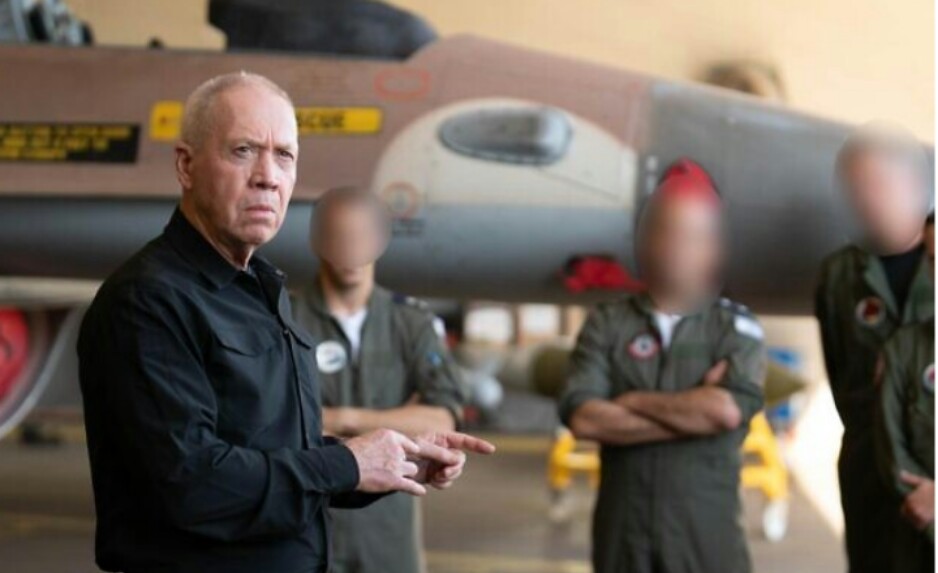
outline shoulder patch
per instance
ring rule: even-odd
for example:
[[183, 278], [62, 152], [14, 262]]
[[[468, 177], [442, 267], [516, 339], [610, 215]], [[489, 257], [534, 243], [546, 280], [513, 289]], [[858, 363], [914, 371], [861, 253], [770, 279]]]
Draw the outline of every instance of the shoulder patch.
[[756, 319], [750, 315], [738, 315], [734, 317], [734, 327], [737, 333], [760, 341], [764, 338], [764, 333], [762, 327]]
[[392, 298], [395, 303], [409, 306], [423, 310], [429, 310], [428, 304], [424, 301], [417, 298], [399, 293], [394, 293]]
[[735, 302], [725, 297], [721, 297], [718, 302], [719, 306], [737, 315], [752, 316], [752, 313], [746, 305]]

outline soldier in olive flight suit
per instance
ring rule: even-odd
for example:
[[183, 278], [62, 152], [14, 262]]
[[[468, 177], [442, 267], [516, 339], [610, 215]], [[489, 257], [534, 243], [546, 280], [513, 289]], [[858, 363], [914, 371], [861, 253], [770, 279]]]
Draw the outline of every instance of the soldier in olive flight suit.
[[[316, 341], [317, 376], [322, 389], [324, 433], [350, 437], [377, 428], [390, 428], [410, 435], [423, 432], [451, 430], [461, 421], [464, 399], [459, 372], [444, 344], [440, 321], [416, 299], [396, 295], [374, 284], [374, 263], [386, 246], [389, 222], [384, 204], [366, 190], [344, 188], [328, 191], [316, 204], [310, 237], [320, 264], [318, 279], [296, 295], [293, 305], [296, 320], [308, 329]], [[333, 521], [331, 573], [418, 573], [422, 568], [418, 507], [411, 496], [391, 495], [360, 511], [329, 510]]]
[[593, 562], [595, 573], [748, 573], [751, 565], [740, 517], [738, 490], [741, 465], [740, 449], [751, 417], [761, 409], [764, 356], [761, 326], [745, 307], [717, 297], [716, 271], [721, 265], [721, 204], [709, 176], [695, 163], [683, 159], [669, 168], [645, 209], [638, 234], [639, 264], [648, 291], [596, 307], [585, 323], [572, 356], [568, 386], [559, 403], [560, 416], [578, 438], [595, 440], [601, 443], [601, 480], [593, 521]]
[[874, 127], [860, 130], [846, 142], [838, 158], [837, 171], [846, 198], [863, 231], [862, 245], [850, 245], [829, 256], [823, 263], [815, 298], [815, 313], [819, 322], [825, 362], [835, 403], [845, 429], [838, 465], [849, 572], [887, 573], [892, 570], [892, 536], [899, 526], [891, 492], [876, 470], [873, 424], [876, 394], [875, 367], [884, 343], [900, 325], [922, 322], [933, 315], [933, 295], [921, 244], [922, 224], [927, 213], [927, 168], [922, 148], [915, 141], [900, 134]]
[[[905, 523], [894, 533], [893, 571], [914, 573], [934, 571], [934, 367], [935, 323], [933, 318], [926, 322], [900, 328], [884, 347], [879, 406], [875, 425], [880, 467], [900, 502], [893, 507], [899, 507]], [[934, 268], [934, 238], [933, 217], [926, 226], [926, 248], [933, 278]]]

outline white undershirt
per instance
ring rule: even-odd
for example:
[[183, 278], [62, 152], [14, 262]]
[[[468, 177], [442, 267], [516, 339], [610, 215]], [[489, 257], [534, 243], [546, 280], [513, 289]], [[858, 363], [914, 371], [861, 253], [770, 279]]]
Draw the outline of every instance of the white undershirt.
[[360, 351], [361, 343], [362, 328], [367, 315], [367, 308], [362, 308], [361, 310], [351, 315], [342, 317], [338, 316], [334, 317], [338, 323], [349, 342], [352, 353], [352, 360], [357, 362]]
[[665, 313], [657, 311], [653, 311], [653, 316], [661, 338], [662, 347], [666, 349], [669, 347], [675, 327], [683, 317], [681, 315]]

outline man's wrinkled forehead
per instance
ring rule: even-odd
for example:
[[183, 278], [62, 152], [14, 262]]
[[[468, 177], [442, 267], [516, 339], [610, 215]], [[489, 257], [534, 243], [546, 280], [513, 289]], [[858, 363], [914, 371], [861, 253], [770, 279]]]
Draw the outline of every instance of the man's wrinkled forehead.
[[212, 109], [211, 132], [226, 141], [235, 140], [247, 140], [261, 142], [271, 141], [276, 146], [298, 148], [298, 131], [295, 112], [291, 104], [278, 94], [260, 85], [247, 84], [233, 87], [218, 95]]

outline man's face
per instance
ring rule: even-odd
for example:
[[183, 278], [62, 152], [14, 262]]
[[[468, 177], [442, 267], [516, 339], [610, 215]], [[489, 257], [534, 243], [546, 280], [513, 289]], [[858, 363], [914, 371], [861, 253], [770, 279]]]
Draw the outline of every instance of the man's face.
[[316, 231], [315, 251], [334, 279], [343, 287], [353, 287], [372, 276], [374, 263], [381, 255], [387, 244], [386, 232], [373, 206], [365, 203], [344, 203], [330, 206], [322, 228]]
[[650, 287], [663, 289], [670, 293], [698, 295], [711, 291], [715, 286], [722, 255], [719, 213], [714, 206], [695, 198], [662, 199], [649, 214], [643, 248], [643, 267], [647, 269], [646, 278]]
[[232, 88], [218, 96], [214, 107], [211, 127], [199, 146], [189, 150], [188, 178], [180, 174], [185, 199], [189, 198], [201, 223], [215, 240], [237, 249], [255, 248], [271, 240], [281, 227], [295, 183], [298, 151], [297, 127], [293, 108], [283, 98], [260, 86], [246, 85]]
[[866, 236], [877, 248], [889, 253], [906, 248], [914, 241], [921, 227], [923, 215], [923, 198], [922, 183], [917, 173], [907, 164], [897, 159], [874, 153], [861, 153], [850, 161], [844, 172], [844, 182], [847, 198]]

